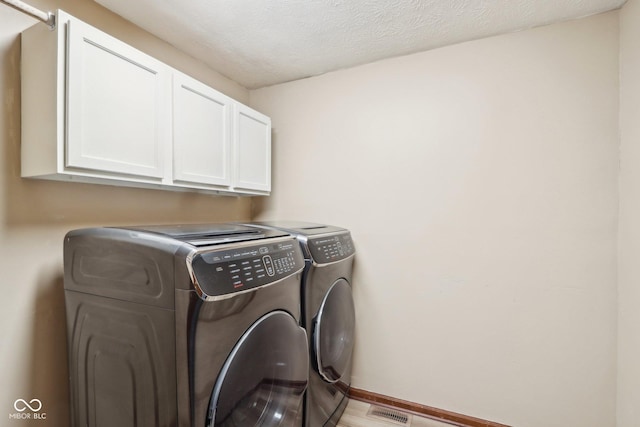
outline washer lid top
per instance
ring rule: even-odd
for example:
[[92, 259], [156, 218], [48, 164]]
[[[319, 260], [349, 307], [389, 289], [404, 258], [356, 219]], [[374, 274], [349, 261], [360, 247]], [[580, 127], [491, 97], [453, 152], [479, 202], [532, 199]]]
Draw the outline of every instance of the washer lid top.
[[288, 221], [268, 221], [251, 223], [259, 226], [263, 226], [305, 236], [312, 236], [322, 234], [347, 232], [347, 230], [343, 228], [329, 225], [297, 221]]
[[261, 229], [249, 227], [237, 224], [215, 224], [190, 224], [168, 225], [161, 225], [137, 227], [126, 227], [131, 230], [147, 232], [162, 235], [197, 246], [208, 246], [227, 243], [286, 236], [287, 232], [271, 229]]

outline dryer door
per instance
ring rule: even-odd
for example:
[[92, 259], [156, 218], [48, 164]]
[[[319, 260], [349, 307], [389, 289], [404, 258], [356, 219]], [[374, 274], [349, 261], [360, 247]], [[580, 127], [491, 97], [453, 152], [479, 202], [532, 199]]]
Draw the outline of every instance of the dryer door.
[[209, 406], [207, 427], [247, 427], [256, 426], [271, 427], [279, 426], [283, 427], [294, 426], [302, 407], [302, 398], [308, 382], [308, 351], [306, 333], [291, 315], [283, 311], [274, 311], [264, 316], [254, 323], [239, 340], [224, 365], [214, 387]]
[[334, 283], [326, 294], [319, 311], [314, 321], [313, 337], [316, 367], [320, 375], [328, 382], [335, 383], [342, 377], [348, 368], [351, 360], [354, 345], [355, 315], [354, 304], [350, 285], [346, 280], [341, 278]]

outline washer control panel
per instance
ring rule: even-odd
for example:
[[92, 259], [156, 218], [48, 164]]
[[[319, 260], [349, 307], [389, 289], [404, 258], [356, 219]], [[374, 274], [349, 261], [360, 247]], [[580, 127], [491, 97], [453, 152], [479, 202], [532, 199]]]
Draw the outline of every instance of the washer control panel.
[[319, 264], [324, 264], [338, 261], [347, 258], [355, 253], [355, 249], [349, 232], [327, 236], [308, 238], [308, 244], [309, 250], [314, 261]]
[[262, 286], [283, 279], [304, 267], [304, 260], [299, 245], [295, 239], [273, 243], [266, 243], [239, 248], [199, 253], [193, 259], [191, 265], [195, 276], [201, 289], [209, 296], [216, 296], [228, 294]]

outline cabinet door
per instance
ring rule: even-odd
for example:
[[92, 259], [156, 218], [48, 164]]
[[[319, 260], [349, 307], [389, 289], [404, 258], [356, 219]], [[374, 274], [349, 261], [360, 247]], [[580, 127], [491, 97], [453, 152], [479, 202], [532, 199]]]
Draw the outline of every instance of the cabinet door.
[[185, 75], [178, 73], [174, 73], [173, 96], [174, 101], [173, 106], [173, 179], [177, 181], [204, 184], [227, 186], [231, 184], [230, 169], [230, 127], [232, 100], [219, 92]]
[[131, 175], [157, 179], [163, 177], [163, 160], [168, 141], [168, 125], [170, 117], [170, 106], [168, 97], [170, 89], [169, 72], [164, 64], [126, 44], [80, 21], [72, 20], [68, 23], [67, 90], [67, 127], [65, 167], [86, 169], [103, 172]]
[[264, 192], [270, 191], [271, 185], [271, 122], [269, 118], [241, 104], [236, 104], [235, 117], [234, 148], [235, 178], [234, 187], [242, 189], [253, 190]]

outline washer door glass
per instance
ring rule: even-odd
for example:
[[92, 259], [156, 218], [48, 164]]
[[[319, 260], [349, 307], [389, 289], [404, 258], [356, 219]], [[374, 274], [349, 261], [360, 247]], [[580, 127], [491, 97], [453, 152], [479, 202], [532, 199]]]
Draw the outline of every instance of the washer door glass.
[[342, 377], [349, 366], [352, 355], [354, 343], [355, 315], [354, 304], [350, 284], [344, 279], [340, 279], [333, 284], [323, 300], [319, 311], [315, 319], [313, 337], [317, 371], [327, 382], [334, 383]]
[[283, 311], [274, 311], [261, 318], [251, 326], [238, 342], [223, 367], [214, 388], [209, 406], [207, 426], [242, 427], [261, 426], [266, 427], [277, 426], [286, 427], [295, 425], [302, 407], [302, 398], [308, 382], [308, 350], [306, 334], [291, 315]]

